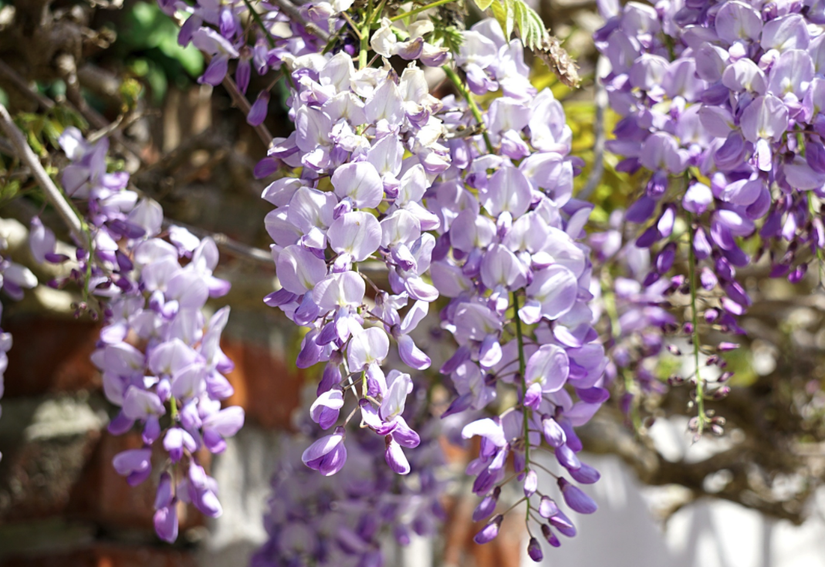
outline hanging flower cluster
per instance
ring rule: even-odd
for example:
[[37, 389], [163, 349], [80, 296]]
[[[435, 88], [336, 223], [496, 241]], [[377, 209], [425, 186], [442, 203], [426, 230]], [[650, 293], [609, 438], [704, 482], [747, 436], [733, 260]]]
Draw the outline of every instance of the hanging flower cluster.
[[[6, 257], [5, 252], [8, 247], [5, 237], [0, 235], [0, 289], [11, 299], [17, 301], [23, 298], [24, 290], [34, 288], [37, 284], [37, 278], [28, 268], [12, 261]], [[0, 329], [0, 400], [3, 396], [4, 390], [4, 375], [8, 365], [8, 352], [12, 346], [12, 335]], [[2, 318], [4, 304], [0, 303], [0, 320]], [[2, 416], [2, 409], [0, 405], [0, 416]], [[2, 459], [2, 453], [0, 453], [0, 459]]]
[[[636, 242], [646, 248], [662, 242], [647, 284], [671, 270], [676, 247], [672, 237], [676, 218], [685, 218], [689, 222], [692, 253], [701, 264], [701, 287], [719, 293], [718, 307], [705, 310], [705, 320], [739, 332], [735, 317], [742, 314], [752, 301], [736, 277], [736, 271], [769, 250], [773, 274], [797, 283], [805, 273], [811, 255], [818, 256], [825, 243], [818, 203], [825, 181], [825, 168], [822, 164], [822, 117], [820, 100], [825, 78], [822, 67], [823, 39], [817, 30], [818, 15], [803, 3], [768, 4], [731, 1], [703, 3], [697, 6], [663, 2], [656, 8], [633, 2], [620, 9], [596, 35], [597, 45], [613, 67], [604, 80], [612, 108], [622, 115], [608, 148], [625, 157], [619, 168], [631, 172], [643, 167], [653, 173], [644, 193], [627, 212], [627, 219], [640, 224], [655, 219]], [[743, 250], [740, 241], [758, 234], [761, 244], [754, 258]]]
[[[438, 219], [420, 203], [432, 176], [449, 167], [449, 151], [440, 141], [442, 122], [436, 115], [442, 105], [430, 94], [422, 71], [412, 62], [398, 78], [389, 66], [356, 69], [351, 56], [341, 51], [313, 69], [295, 61], [292, 77], [297, 89], [289, 99], [297, 130], [286, 139], [275, 139], [269, 158], [302, 170], [300, 178], [284, 177], [268, 186], [262, 197], [277, 207], [266, 218], [266, 228], [273, 240], [272, 253], [282, 288], [266, 297], [266, 304], [279, 307], [293, 322], [308, 327], [297, 363], [300, 368], [327, 362], [311, 416], [326, 430], [337, 422], [345, 390], [350, 390], [360, 399], [362, 421], [386, 440], [386, 460], [397, 473], [406, 474], [410, 467], [401, 447], [415, 448], [420, 440], [400, 416], [413, 385], [409, 375], [394, 369], [386, 375], [382, 367], [392, 340], [397, 344], [399, 357], [409, 367], [420, 370], [430, 367], [430, 358], [418, 348], [410, 335], [439, 294], [422, 276], [428, 271], [435, 238], [428, 231], [438, 226]], [[338, 471], [345, 463], [344, 428], [339, 425], [332, 435], [313, 444], [303, 456], [307, 465], [329, 475]], [[390, 291], [380, 291], [360, 266], [381, 261], [388, 271]], [[377, 289], [373, 305], [367, 305], [366, 283]], [[408, 307], [403, 317], [398, 313]]]
[[[619, 120], [606, 147], [621, 158], [619, 172], [644, 172], [645, 187], [626, 211], [614, 210], [603, 232], [584, 233], [593, 206], [572, 195], [583, 161], [571, 155], [572, 132], [554, 92], [533, 88], [523, 49], [528, 45], [557, 67], [567, 66], [537, 16], [522, 0], [492, 1], [493, 17], [465, 30], [444, 1], [423, 5], [340, 0], [301, 3], [237, 0], [158, 0], [162, 10], [180, 23], [179, 44], [198, 47], [209, 61], [199, 83], [226, 86], [241, 104], [254, 72], [283, 78], [292, 134], [274, 139], [254, 172], [259, 178], [279, 174], [261, 196], [273, 208], [264, 218], [279, 285], [263, 301], [303, 329], [296, 366], [320, 370], [312, 404], [298, 422], [302, 440], [286, 444], [265, 524], [271, 538], [255, 556], [253, 565], [383, 565], [380, 543], [388, 530], [403, 545], [415, 534], [428, 535], [443, 516], [440, 439], [446, 425], [479, 448], [465, 470], [480, 501], [472, 518], [486, 523], [474, 540], [483, 544], [496, 538], [506, 513], [523, 504], [529, 556], [536, 561], [577, 531], [567, 512], [593, 514], [598, 506], [580, 487], [599, 481], [599, 472], [581, 460], [582, 442], [577, 433], [607, 400], [609, 383], [622, 377], [627, 391], [619, 405], [631, 416], [638, 393], [663, 391], [652, 366], [666, 347], [666, 335], [681, 330], [694, 350], [694, 375], [670, 380], [695, 384], [693, 431], [720, 431], [720, 422], [703, 411], [704, 398], [725, 395], [729, 372], [710, 382], [700, 376], [700, 362], [725, 368], [719, 353], [738, 346], [725, 340], [712, 348], [700, 343], [707, 329], [743, 334], [737, 320], [751, 304], [740, 270], [767, 254], [772, 275], [797, 283], [825, 247], [821, 202], [825, 197], [825, 10], [815, 1], [768, 3], [752, 0], [599, 2], [607, 22], [594, 39], [610, 69], [601, 78]], [[120, 409], [108, 428], [116, 436], [138, 427], [142, 445], [116, 455], [113, 466], [132, 486], [157, 477], [154, 528], [165, 541], [177, 540], [180, 503], [190, 503], [208, 517], [222, 514], [217, 485], [202, 466], [206, 453], [219, 454], [244, 423], [243, 409], [222, 405], [234, 392], [225, 375], [233, 366], [219, 346], [230, 308], [211, 311], [206, 303], [229, 292], [229, 283], [213, 275], [219, 261], [216, 242], [164, 222], [161, 206], [130, 186], [129, 174], [107, 164], [108, 140], [90, 142], [75, 128], [67, 128], [58, 141], [70, 163], [62, 169], [60, 184], [82, 218], [74, 259], [57, 252], [57, 239], [37, 216], [30, 223], [30, 248], [36, 263], [67, 264], [69, 275], [49, 285], [77, 284], [83, 292], [76, 309], [104, 323], [92, 359], [101, 372], [105, 397]], [[8, 259], [0, 245], [0, 287], [14, 300], [38, 282], [31, 272]], [[267, 116], [274, 80], [250, 106], [246, 122], [260, 127]], [[423, 348], [422, 330], [455, 339], [445, 358]], [[12, 337], [0, 330], [0, 397]], [[524, 495], [511, 507], [498, 502], [510, 482]], [[539, 486], [540, 469], [554, 477], [556, 487]], [[670, 303], [687, 306], [681, 327]], [[541, 449], [555, 458], [548, 464], [535, 458]], [[445, 422], [430, 413], [443, 401]], [[607, 321], [605, 338], [594, 329], [599, 319]], [[441, 366], [425, 380], [433, 356]]]
[[[152, 445], [160, 439], [169, 457], [160, 478], [156, 501], [155, 528], [162, 540], [175, 541], [178, 532], [177, 501], [191, 502], [203, 513], [213, 517], [221, 514], [216, 484], [199, 463], [196, 453], [202, 448], [217, 454], [226, 448], [225, 438], [234, 435], [243, 424], [244, 411], [237, 407], [221, 408], [221, 402], [234, 392], [224, 375], [233, 365], [219, 347], [220, 335], [228, 320], [229, 308], [220, 309], [207, 319], [204, 310], [207, 299], [227, 294], [230, 284], [212, 275], [218, 261], [218, 250], [211, 238], [199, 239], [185, 229], [173, 225], [162, 239], [163, 214], [159, 204], [126, 188], [130, 176], [125, 172], [107, 173], [107, 139], [89, 144], [75, 128], [68, 128], [58, 141], [72, 163], [64, 168], [61, 180], [66, 194], [78, 200], [87, 223], [89, 242], [77, 250], [78, 265], [69, 276], [84, 287], [87, 309], [101, 309], [105, 323], [91, 361], [101, 370], [106, 398], [122, 409], [109, 425], [111, 434], [126, 434], [136, 423], [141, 426], [143, 447], [122, 452], [113, 459], [114, 468], [133, 486], [144, 482], [152, 473]], [[54, 262], [67, 260], [54, 252], [55, 237], [37, 218], [32, 222], [31, 245], [34, 257]]]
[[821, 260], [825, 237], [820, 206], [824, 185], [822, 95], [825, 78], [820, 10], [805, 3], [768, 4], [731, 0], [689, 4], [661, 1], [656, 8], [632, 1], [623, 7], [605, 1], [600, 8], [609, 21], [595, 35], [596, 45], [611, 65], [603, 80], [613, 109], [621, 116], [607, 148], [624, 157], [617, 169], [632, 172], [643, 168], [652, 175], [643, 193], [627, 211], [626, 220], [646, 226], [635, 245], [653, 250], [653, 261], [643, 284], [648, 287], [679, 265], [679, 251], [687, 249], [687, 273], [675, 287], [690, 295], [691, 318], [684, 327], [693, 344], [695, 371], [689, 381], [697, 385], [695, 399], [700, 413], [690, 426], [699, 434], [708, 422], [701, 402], [706, 395], [724, 396], [728, 389], [699, 377], [700, 349], [707, 351], [709, 364], [725, 365], [717, 354], [738, 347], [736, 342], [724, 341], [711, 350], [700, 345], [700, 324], [728, 333], [745, 333], [736, 321], [753, 302], [736, 272], [769, 253], [771, 275], [797, 283], [804, 276], [812, 259]]
[[[366, 430], [354, 431], [349, 440], [347, 462], [338, 474], [330, 476], [319, 475], [302, 464], [303, 436], [296, 439], [284, 439], [279, 464], [272, 481], [272, 494], [264, 523], [270, 538], [256, 553], [251, 563], [254, 567], [277, 567], [294, 564], [311, 564], [321, 566], [378, 566], [386, 564], [381, 548], [382, 538], [391, 534], [399, 545], [408, 545], [413, 535], [428, 536], [435, 534], [437, 524], [446, 518], [439, 501], [445, 486], [436, 473], [445, 462], [437, 440], [440, 429], [438, 420], [433, 420], [427, 409], [426, 384], [416, 383], [418, 395], [405, 409], [404, 416], [411, 426], [421, 431], [422, 446], [410, 453], [410, 474], [400, 478], [382, 464], [383, 441]], [[304, 418], [300, 430], [315, 438], [321, 433], [315, 424]]]
[[[543, 497], [546, 516], [574, 529], [550, 496], [537, 492], [537, 475], [528, 454], [541, 443], [542, 431], [564, 470], [581, 483], [596, 482], [599, 474], [575, 456], [582, 447], [572, 427], [585, 423], [608, 396], [600, 386], [606, 360], [592, 323], [588, 249], [578, 242], [591, 207], [571, 199], [573, 177], [579, 163], [569, 157], [571, 132], [564, 124], [564, 111], [548, 89], [538, 94], [530, 85], [520, 40], [508, 41], [495, 20], [484, 20], [466, 33], [455, 63], [475, 93], [503, 91], [483, 116], [455, 70], [444, 68], [467, 100], [431, 96], [423, 73], [413, 61], [399, 77], [385, 61], [382, 67], [356, 66], [347, 52], [292, 64], [291, 112], [297, 128], [287, 139], [275, 139], [268, 160], [301, 170], [300, 177], [283, 177], [264, 190], [263, 198], [277, 207], [266, 219], [281, 288], [265, 300], [308, 329], [297, 362], [299, 367], [327, 363], [310, 416], [325, 429], [335, 426], [349, 391], [360, 406], [361, 425], [385, 438], [385, 459], [395, 473], [406, 474], [412, 469], [402, 448], [415, 448], [420, 438], [403, 419], [404, 400], [412, 390], [410, 377], [396, 369], [383, 371], [392, 338], [404, 364], [419, 371], [430, 366], [430, 358], [418, 348], [410, 335], [440, 295], [451, 299], [441, 314], [442, 326], [454, 335], [460, 347], [440, 371], [450, 377], [457, 396], [445, 415], [485, 408], [496, 400], [498, 386], [516, 391], [519, 403], [495, 419], [487, 418], [468, 424], [463, 436], [482, 435], [482, 453], [469, 470], [476, 478], [474, 491], [485, 498], [479, 520], [493, 515], [509, 455], [514, 454], [517, 474], [524, 483], [527, 505], [537, 510]], [[304, 463], [327, 476], [340, 471], [347, 460], [346, 420], [303, 452]], [[402, 44], [386, 33], [391, 23], [385, 19], [369, 41], [377, 55], [426, 60], [426, 43], [411, 39]], [[596, 506], [581, 490], [559, 475], [560, 494], [572, 509], [589, 514]], [[381, 290], [368, 275], [369, 262], [386, 265], [389, 290]], [[488, 542], [495, 534], [487, 527], [476, 539]], [[544, 537], [554, 545], [558, 543], [547, 523]], [[531, 554], [541, 553], [537, 541]]]
[[[592, 323], [590, 283], [591, 268], [587, 247], [580, 243], [591, 206], [571, 198], [578, 162], [569, 156], [572, 133], [565, 124], [563, 108], [548, 89], [538, 93], [530, 86], [520, 40], [507, 41], [496, 20], [485, 20], [466, 32], [458, 62], [475, 92], [502, 90], [483, 116], [485, 134], [449, 140], [453, 164], [429, 189], [428, 207], [440, 218], [439, 237], [430, 271], [435, 288], [450, 300], [441, 313], [442, 325], [455, 336], [459, 348], [440, 370], [450, 377], [457, 396], [446, 413], [490, 407], [503, 389], [514, 389], [519, 403], [493, 418], [483, 418], [465, 426], [463, 437], [481, 436], [481, 451], [466, 471], [476, 477], [472, 490], [484, 498], [475, 513], [476, 520], [492, 517], [505, 477], [508, 458], [512, 454], [528, 510], [538, 510], [539, 517], [533, 516], [550, 545], [559, 545], [551, 526], [570, 536], [575, 530], [550, 495], [537, 485], [537, 470], [531, 459], [544, 439], [564, 472], [580, 483], [594, 483], [600, 475], [576, 457], [582, 446], [573, 428], [586, 423], [609, 394], [601, 387], [606, 358]], [[474, 127], [474, 103], [468, 93], [466, 99], [447, 106], [445, 122], [453, 129], [465, 131]], [[561, 474], [556, 476], [562, 498], [571, 509], [584, 514], [595, 511], [595, 503]], [[503, 517], [497, 515], [475, 538], [481, 544], [495, 537]], [[534, 537], [528, 552], [537, 561], [543, 552]]]

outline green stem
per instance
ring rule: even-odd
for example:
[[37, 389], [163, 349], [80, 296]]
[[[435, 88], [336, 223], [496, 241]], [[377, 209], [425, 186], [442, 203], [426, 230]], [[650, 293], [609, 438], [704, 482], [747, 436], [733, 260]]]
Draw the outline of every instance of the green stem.
[[275, 41], [270, 32], [266, 28], [258, 12], [254, 10], [251, 4], [250, 0], [243, 0], [243, 1], [253, 18], [253, 19], [265, 34], [270, 47], [271, 48], [275, 48]]
[[416, 15], [431, 8], [446, 4], [451, 2], [455, 0], [439, 0], [412, 10], [408, 12], [403, 13], [390, 18], [390, 21], [397, 21], [406, 17]]
[[[818, 261], [819, 273], [819, 285], [822, 286], [825, 281], [823, 277], [825, 274], [825, 263], [823, 257], [823, 251], [816, 245], [816, 256]], [[812, 220], [818, 216], [818, 215], [815, 209], [813, 199], [813, 195], [809, 193], [807, 197], [809, 213]]]
[[692, 338], [695, 369], [696, 385], [696, 400], [698, 412], [698, 424], [697, 435], [701, 435], [704, 427], [706, 418], [704, 408], [704, 383], [700, 375], [700, 339], [698, 327], [697, 292], [697, 275], [696, 267], [697, 261], [693, 246], [693, 242], [695, 235], [695, 230], [693, 224], [693, 218], [692, 214], [688, 213], [688, 221], [690, 228], [690, 241], [688, 245], [689, 255], [688, 263], [689, 275], [690, 297], [692, 324]]
[[467, 102], [472, 114], [479, 125], [482, 129], [483, 138], [488, 151], [494, 154], [494, 148], [489, 138], [483, 118], [482, 114], [472, 95], [463, 83], [454, 70], [447, 66], [443, 66], [442, 68], [450, 80], [456, 87], [462, 96]]
[[176, 420], [177, 414], [178, 413], [176, 400], [174, 397], [170, 397], [170, 411], [171, 419], [173, 423], [173, 425]]
[[[522, 401], [523, 425], [525, 445], [525, 473], [529, 470], [530, 464], [529, 418], [528, 417], [528, 409], [524, 403], [527, 391], [526, 372], [526, 366], [524, 352], [524, 347], [523, 332], [519, 314], [519, 303], [517, 293], [512, 291], [512, 300], [514, 313], [513, 317], [515, 322], [517, 343], [518, 347], [519, 371], [521, 378], [523, 391], [522, 394]], [[530, 511], [531, 507], [529, 499], [526, 499], [527, 504], [526, 509], [526, 522], [529, 523]]]

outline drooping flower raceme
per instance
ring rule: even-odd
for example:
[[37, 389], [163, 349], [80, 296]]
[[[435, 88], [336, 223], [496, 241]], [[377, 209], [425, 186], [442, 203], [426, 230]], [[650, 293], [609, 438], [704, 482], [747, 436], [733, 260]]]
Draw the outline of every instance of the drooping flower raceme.
[[[804, 3], [769, 4], [731, 0], [689, 4], [661, 1], [655, 8], [633, 1], [622, 7], [605, 1], [600, 8], [609, 21], [595, 34], [596, 44], [611, 65], [603, 79], [612, 107], [621, 117], [608, 148], [624, 158], [617, 169], [632, 172], [644, 167], [651, 175], [643, 194], [627, 211], [626, 220], [646, 226], [635, 244], [655, 251], [651, 268], [643, 283], [648, 287], [679, 265], [676, 254], [686, 250], [688, 271], [683, 291], [690, 294], [691, 315], [687, 326], [694, 348], [700, 416], [696, 426], [700, 433], [706, 420], [700, 406], [709, 384], [699, 376], [699, 325], [710, 325], [725, 332], [744, 333], [736, 321], [753, 302], [736, 272], [768, 253], [772, 275], [796, 283], [805, 275], [810, 257], [821, 259], [825, 240], [820, 203], [825, 185], [822, 162], [822, 95], [825, 76], [822, 66], [823, 40], [820, 12]], [[736, 345], [727, 341], [714, 348], [718, 353]], [[697, 296], [703, 295], [709, 306], [701, 311]]]
[[[11, 299], [17, 301], [22, 299], [24, 290], [34, 288], [37, 284], [37, 278], [28, 268], [12, 261], [4, 255], [8, 246], [5, 237], [0, 234], [0, 289]], [[0, 327], [0, 400], [4, 392], [4, 375], [8, 365], [8, 352], [12, 346], [12, 337], [10, 333], [4, 331]], [[0, 320], [2, 318], [4, 304], [0, 303]], [[2, 416], [2, 409], [0, 405], [0, 416]], [[0, 459], [2, 459], [2, 453], [0, 453]]]
[[[410, 467], [402, 449], [417, 447], [419, 440], [400, 415], [413, 385], [408, 374], [396, 370], [386, 374], [382, 367], [393, 341], [403, 364], [418, 371], [429, 367], [431, 359], [418, 348], [410, 335], [439, 294], [423, 277], [428, 270], [435, 239], [428, 231], [436, 228], [439, 220], [420, 203], [432, 176], [448, 168], [449, 150], [440, 143], [441, 120], [435, 116], [441, 104], [429, 95], [423, 72], [413, 62], [397, 80], [389, 66], [356, 70], [351, 56], [342, 51], [304, 68], [297, 60], [292, 75], [297, 88], [290, 99], [297, 130], [286, 139], [275, 140], [271, 158], [302, 170], [301, 178], [283, 177], [266, 188], [262, 197], [277, 207], [266, 217], [266, 227], [274, 242], [272, 252], [282, 289], [267, 296], [266, 303], [280, 308], [292, 321], [308, 328], [297, 363], [302, 368], [321, 362], [327, 363], [311, 415], [324, 429], [335, 425], [347, 390], [360, 400], [362, 422], [387, 440], [386, 461], [398, 473], [405, 474]], [[345, 431], [340, 425], [330, 437], [316, 441], [304, 455], [305, 464], [326, 474], [336, 473], [346, 462]], [[379, 291], [362, 267], [371, 263], [381, 262], [389, 272], [390, 291]], [[366, 298], [367, 282], [377, 290], [373, 301]]]
[[[255, 170], [262, 177], [284, 167], [289, 173], [269, 185], [261, 196], [276, 208], [265, 218], [280, 287], [264, 300], [306, 330], [296, 364], [303, 368], [325, 363], [309, 417], [329, 434], [315, 437], [300, 456], [305, 465], [327, 477], [346, 470], [353, 432], [348, 422], [358, 414], [361, 428], [377, 435], [390, 470], [403, 475], [414, 470], [405, 450], [416, 448], [421, 438], [404, 416], [414, 385], [409, 374], [387, 363], [395, 354], [407, 369], [425, 370], [432, 362], [411, 336], [440, 294], [449, 299], [441, 314], [442, 326], [454, 335], [459, 348], [442, 369], [456, 395], [445, 417], [498, 404], [499, 391], [512, 390], [518, 402], [501, 414], [467, 423], [463, 437], [482, 436], [481, 454], [468, 468], [483, 499], [478, 519], [492, 516], [511, 453], [529, 508], [545, 512], [544, 537], [553, 544], [553, 528], [569, 536], [576, 530], [539, 483], [530, 453], [546, 440], [563, 470], [578, 483], [596, 482], [598, 473], [577, 459], [581, 446], [573, 428], [586, 422], [607, 397], [602, 378], [606, 360], [592, 325], [589, 250], [580, 242], [591, 207], [572, 198], [572, 181], [581, 164], [569, 156], [571, 137], [561, 106], [548, 89], [538, 94], [530, 84], [521, 41], [506, 37], [496, 21], [484, 20], [465, 33], [453, 65], [444, 68], [464, 99], [432, 97], [422, 66], [446, 65], [451, 57], [437, 42], [432, 20], [411, 18], [404, 24], [371, 9], [359, 14], [360, 52], [346, 38], [321, 45], [292, 25], [299, 42], [289, 47], [271, 24], [282, 16], [268, 5], [257, 17], [271, 49], [266, 64], [289, 74], [289, 114], [296, 128], [288, 137], [273, 139], [268, 156]], [[231, 24], [244, 7], [234, 2], [221, 13], [174, 4], [190, 14], [180, 36], [213, 56], [203, 80], [215, 84], [226, 74], [226, 61], [243, 55], [246, 38]], [[349, 36], [336, 14], [342, 7], [319, 2], [301, 11], [308, 21]], [[596, 505], [578, 488], [560, 475], [557, 493], [572, 510], [590, 514]], [[298, 535], [293, 558], [311, 556], [316, 544]], [[483, 115], [471, 95], [501, 91]], [[399, 76], [387, 60], [394, 55], [411, 62]], [[500, 515], [477, 538], [486, 541], [496, 536]], [[374, 280], [376, 266], [387, 274], [384, 288]], [[531, 541], [530, 556], [541, 555], [540, 545]], [[263, 115], [257, 102], [253, 106], [256, 123]], [[339, 419], [349, 402], [354, 411]]]
[[[132, 486], [143, 482], [152, 474], [152, 447], [159, 439], [169, 458], [160, 476], [156, 501], [155, 528], [162, 540], [175, 541], [178, 532], [177, 501], [190, 502], [205, 515], [218, 516], [221, 512], [215, 481], [206, 474], [195, 453], [202, 448], [217, 454], [226, 448], [225, 438], [235, 435], [244, 422], [244, 411], [237, 407], [221, 408], [221, 402], [234, 392], [224, 375], [233, 366], [218, 344], [229, 314], [228, 306], [207, 317], [204, 308], [209, 297], [220, 297], [228, 291], [230, 284], [212, 275], [218, 261], [218, 250], [212, 238], [199, 239], [183, 228], [171, 226], [162, 239], [163, 214], [159, 204], [126, 189], [129, 176], [126, 172], [106, 173], [106, 139], [89, 145], [76, 129], [66, 129], [59, 142], [73, 163], [64, 169], [62, 182], [67, 194], [81, 200], [90, 232], [88, 249], [78, 248], [79, 269], [73, 270], [73, 277], [81, 283], [89, 299], [99, 299], [105, 322], [92, 360], [102, 373], [104, 392], [108, 400], [122, 409], [109, 425], [109, 432], [122, 435], [138, 423], [142, 429], [143, 448], [124, 451], [114, 458], [114, 467]], [[32, 249], [45, 258], [54, 257], [54, 236], [33, 225]]]
[[[476, 477], [472, 490], [483, 497], [474, 519], [491, 518], [506, 474], [507, 459], [512, 454], [528, 507], [538, 510], [541, 499], [553, 500], [537, 482], [537, 471], [530, 458], [546, 441], [561, 467], [579, 482], [595, 482], [599, 475], [576, 457], [582, 447], [572, 427], [584, 424], [609, 396], [602, 383], [606, 357], [592, 325], [589, 249], [579, 242], [591, 207], [572, 198], [573, 178], [580, 163], [569, 156], [571, 132], [564, 124], [564, 111], [548, 89], [537, 94], [529, 84], [519, 41], [506, 41], [496, 21], [484, 20], [465, 33], [465, 43], [458, 61], [477, 93], [501, 88], [504, 95], [491, 103], [484, 116], [485, 135], [450, 140], [452, 163], [428, 191], [427, 207], [439, 217], [438, 239], [430, 271], [435, 287], [450, 300], [441, 315], [442, 326], [452, 333], [460, 347], [440, 370], [451, 378], [456, 396], [447, 414], [490, 407], [504, 388], [515, 389], [519, 402], [498, 416], [470, 422], [461, 433], [466, 438], [481, 437], [481, 451], [466, 471]], [[591, 499], [560, 476], [560, 495], [574, 512], [590, 513], [595, 509]], [[472, 128], [473, 114], [463, 100], [448, 106], [445, 122], [455, 130]], [[475, 538], [481, 544], [496, 536], [502, 517], [497, 515]], [[545, 516], [552, 525], [557, 517], [567, 518], [559, 511]], [[467, 52], [476, 43], [476, 53]]]
[[[421, 446], [409, 453], [410, 474], [400, 478], [382, 463], [387, 446], [384, 440], [365, 429], [351, 432], [346, 448], [348, 459], [336, 475], [320, 475], [300, 462], [307, 443], [306, 437], [320, 439], [321, 447], [330, 444], [321, 429], [304, 413], [299, 425], [302, 435], [292, 440], [284, 439], [278, 469], [273, 477], [269, 511], [263, 521], [270, 538], [256, 553], [251, 564], [256, 567], [276, 567], [293, 564], [310, 564], [333, 567], [388, 564], [380, 547], [385, 538], [392, 537], [402, 546], [407, 545], [415, 533], [424, 537], [436, 533], [438, 523], [446, 518], [439, 502], [444, 486], [436, 473], [443, 465], [443, 455], [437, 440], [441, 424], [430, 416], [424, 383], [418, 383], [415, 391], [418, 395], [406, 405], [403, 415], [410, 427], [421, 432]], [[340, 449], [342, 445], [333, 433], [331, 443]]]
[[[825, 242], [820, 215], [814, 211], [825, 182], [820, 161], [822, 113], [818, 99], [825, 76], [819, 64], [822, 37], [811, 24], [818, 18], [800, 3], [765, 8], [759, 3], [732, 0], [693, 7], [663, 1], [658, 10], [633, 1], [620, 10], [602, 6], [612, 17], [596, 35], [596, 42], [612, 66], [604, 80], [612, 106], [623, 118], [615, 129], [616, 139], [607, 143], [612, 151], [626, 157], [619, 169], [633, 171], [642, 167], [653, 173], [644, 195], [628, 210], [627, 219], [641, 224], [660, 212], [636, 243], [644, 248], [670, 238], [677, 216], [691, 222], [689, 234], [694, 257], [714, 272], [723, 298], [704, 316], [737, 331], [735, 320], [750, 304], [750, 298], [736, 278], [736, 270], [753, 260], [741, 247], [738, 240], [759, 234], [763, 243], [756, 255], [770, 250], [773, 276], [787, 275], [791, 281], [798, 281], [808, 268], [796, 249], [809, 247], [817, 257]], [[667, 258], [656, 262], [648, 280], [655, 280], [671, 268], [672, 245], [665, 245], [658, 254]]]

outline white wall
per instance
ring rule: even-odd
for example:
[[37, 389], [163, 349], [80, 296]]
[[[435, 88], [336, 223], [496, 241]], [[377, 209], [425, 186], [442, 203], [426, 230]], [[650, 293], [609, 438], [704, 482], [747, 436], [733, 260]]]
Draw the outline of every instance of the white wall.
[[[604, 477], [587, 492], [598, 502], [600, 509], [591, 516], [572, 515], [580, 534], [574, 539], [563, 539], [561, 548], [551, 549], [546, 545], [543, 566], [554, 567], [825, 567], [825, 522], [821, 513], [814, 512], [802, 526], [796, 527], [789, 522], [768, 519], [757, 512], [732, 503], [714, 500], [703, 500], [687, 506], [675, 513], [664, 528], [654, 521], [649, 511], [649, 504], [668, 497], [666, 488], [641, 487], [633, 476], [617, 458], [588, 456], [585, 460], [600, 470]], [[812, 508], [825, 509], [825, 494], [821, 494]], [[528, 558], [524, 558], [523, 567], [536, 565]]]

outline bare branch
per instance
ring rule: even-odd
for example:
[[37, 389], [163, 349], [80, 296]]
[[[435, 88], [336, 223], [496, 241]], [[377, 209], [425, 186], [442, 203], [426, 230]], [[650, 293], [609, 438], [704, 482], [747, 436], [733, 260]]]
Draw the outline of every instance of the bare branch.
[[164, 219], [164, 227], [177, 226], [184, 228], [201, 238], [207, 237], [211, 237], [218, 246], [234, 253], [235, 255], [257, 263], [261, 263], [274, 271], [274, 262], [270, 253], [262, 249], [250, 246], [234, 240], [222, 233], [213, 233], [203, 229], [172, 219]]
[[0, 75], [2, 75], [24, 94], [28, 95], [35, 99], [41, 107], [48, 110], [54, 107], [54, 102], [34, 89], [12, 68], [0, 59]]
[[276, 5], [293, 21], [305, 27], [306, 30], [320, 39], [325, 42], [329, 42], [330, 35], [313, 23], [306, 20], [295, 5], [289, 0], [271, 0]]
[[60, 190], [53, 182], [28, 144], [23, 134], [16, 126], [4, 105], [0, 104], [0, 126], [6, 134], [14, 147], [18, 157], [30, 168], [36, 180], [43, 190], [47, 200], [51, 203], [68, 227], [77, 244], [83, 246], [87, 240], [79, 218]]

